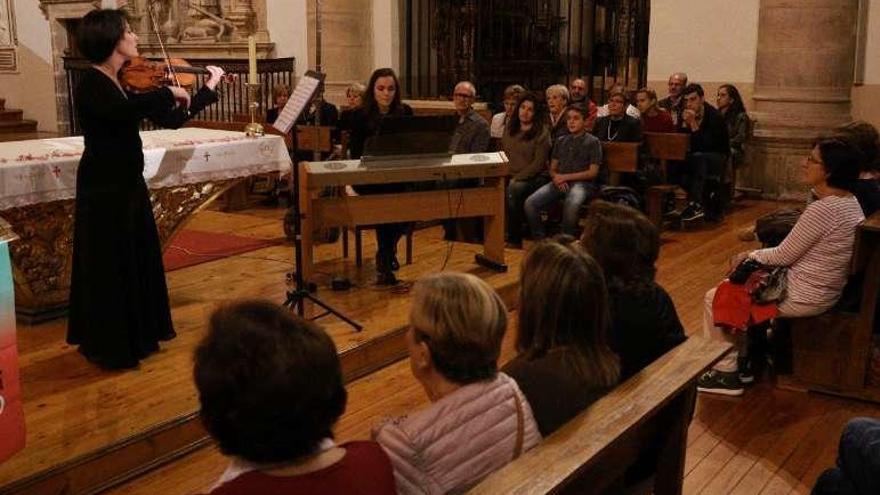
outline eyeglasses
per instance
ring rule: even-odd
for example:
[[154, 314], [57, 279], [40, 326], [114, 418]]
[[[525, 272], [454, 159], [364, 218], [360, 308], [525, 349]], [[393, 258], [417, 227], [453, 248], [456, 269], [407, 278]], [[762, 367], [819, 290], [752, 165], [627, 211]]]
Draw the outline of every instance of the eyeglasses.
[[474, 96], [469, 94], [461, 93], [454, 93], [453, 96], [454, 97], [465, 99], [470, 99], [474, 98]]

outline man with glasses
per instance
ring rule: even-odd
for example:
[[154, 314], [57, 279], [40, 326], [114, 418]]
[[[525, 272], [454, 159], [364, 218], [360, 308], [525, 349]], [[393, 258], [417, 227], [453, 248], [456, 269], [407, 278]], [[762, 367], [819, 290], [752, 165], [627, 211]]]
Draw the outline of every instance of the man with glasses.
[[[488, 122], [473, 109], [476, 93], [476, 87], [469, 81], [463, 81], [456, 84], [453, 93], [453, 105], [459, 117], [458, 123], [450, 143], [449, 151], [456, 154], [481, 153], [489, 150], [490, 130]], [[476, 242], [482, 242], [482, 218], [450, 220], [444, 221], [445, 240], [462, 240]], [[443, 181], [438, 185], [442, 188], [450, 188], [473, 187], [479, 185], [479, 179], [459, 179], [448, 181]]]
[[450, 152], [457, 154], [488, 152], [490, 135], [488, 122], [473, 109], [476, 93], [475, 85], [468, 81], [462, 81], [456, 85], [453, 94], [453, 103], [455, 110], [459, 116], [459, 121], [450, 143]]

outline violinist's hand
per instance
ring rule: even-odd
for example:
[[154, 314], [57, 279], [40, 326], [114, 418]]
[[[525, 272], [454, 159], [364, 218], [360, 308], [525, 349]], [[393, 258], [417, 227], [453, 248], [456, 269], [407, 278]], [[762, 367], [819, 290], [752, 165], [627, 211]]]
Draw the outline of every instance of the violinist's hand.
[[219, 83], [222, 79], [225, 73], [225, 72], [222, 68], [215, 66], [207, 66], [206, 68], [211, 74], [209, 78], [205, 84], [210, 90], [214, 91]]
[[189, 108], [190, 102], [190, 95], [188, 91], [184, 88], [176, 86], [168, 86], [178, 104], [184, 108]]

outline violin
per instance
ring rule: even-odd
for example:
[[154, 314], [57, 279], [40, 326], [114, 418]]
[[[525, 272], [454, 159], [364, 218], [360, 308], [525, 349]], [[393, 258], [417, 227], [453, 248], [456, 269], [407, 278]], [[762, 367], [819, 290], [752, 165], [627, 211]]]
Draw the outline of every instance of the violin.
[[[196, 81], [196, 74], [211, 74], [207, 69], [190, 65], [184, 58], [169, 58], [167, 62], [158, 62], [149, 60], [143, 57], [135, 57], [125, 64], [119, 73], [119, 81], [126, 90], [136, 93], [148, 92], [171, 84], [187, 88], [192, 88]], [[224, 74], [224, 80], [228, 83], [235, 74]]]

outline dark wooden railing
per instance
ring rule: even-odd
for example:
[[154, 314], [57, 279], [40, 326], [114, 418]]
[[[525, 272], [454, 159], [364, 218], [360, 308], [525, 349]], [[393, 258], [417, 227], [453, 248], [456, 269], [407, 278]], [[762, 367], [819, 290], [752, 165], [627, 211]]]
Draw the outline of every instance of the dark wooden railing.
[[[246, 119], [248, 115], [246, 81], [247, 83], [248, 59], [188, 59], [193, 66], [203, 67], [210, 65], [221, 66], [226, 72], [239, 76], [229, 83], [221, 83], [220, 99], [217, 103], [206, 108], [197, 118], [204, 120], [226, 122]], [[292, 87], [294, 82], [295, 66], [295, 58], [258, 59], [257, 70], [261, 90], [258, 96], [260, 104], [259, 112], [264, 113], [266, 109], [271, 107], [272, 91], [275, 86], [282, 84]], [[64, 63], [67, 79], [67, 98], [71, 127], [71, 135], [81, 134], [76, 116], [74, 91], [83, 75], [90, 65], [86, 59], [65, 57]], [[205, 76], [199, 74], [194, 91], [204, 83]], [[155, 128], [150, 122], [144, 121], [141, 126], [145, 130]]]
[[456, 82], [467, 79], [477, 84], [479, 99], [498, 103], [505, 86], [516, 83], [533, 90], [542, 90], [552, 84], [569, 82], [578, 77], [586, 78], [592, 99], [601, 103], [605, 98], [604, 92], [614, 80], [634, 89], [645, 85], [648, 42], [649, 0], [403, 0], [401, 14], [401, 41], [403, 46], [401, 76], [405, 97], [417, 99], [449, 98]]

